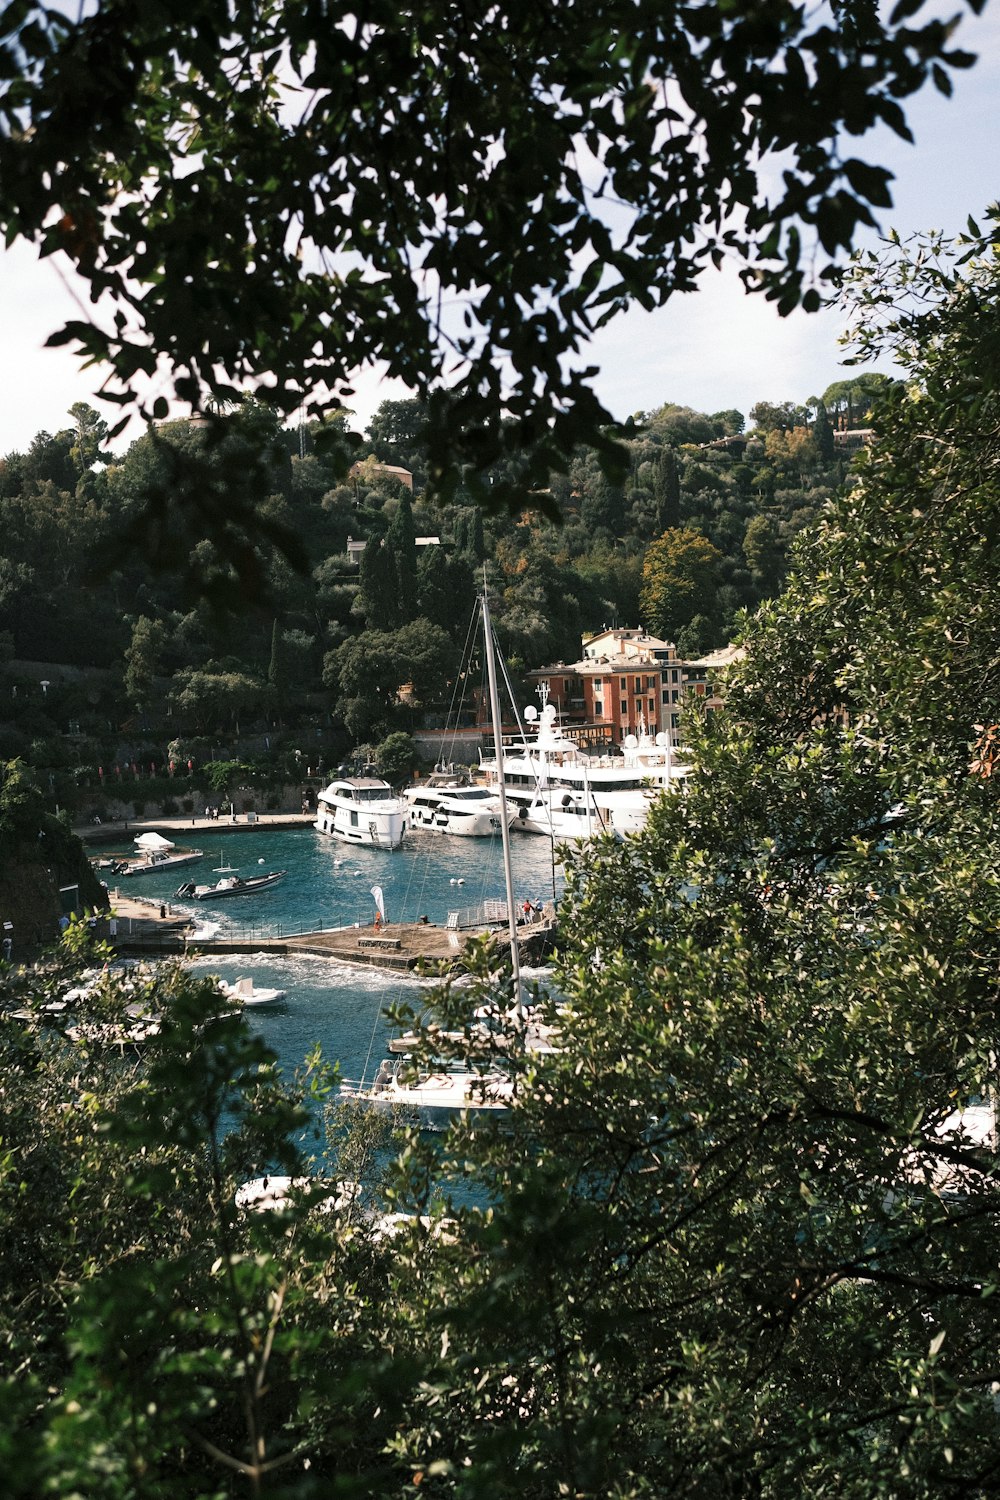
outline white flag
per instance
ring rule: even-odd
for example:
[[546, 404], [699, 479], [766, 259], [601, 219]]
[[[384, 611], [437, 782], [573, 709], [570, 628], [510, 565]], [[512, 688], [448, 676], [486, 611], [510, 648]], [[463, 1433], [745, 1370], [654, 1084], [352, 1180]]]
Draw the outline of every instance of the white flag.
[[383, 922], [386, 920], [385, 913], [383, 892], [381, 886], [372, 886], [371, 893], [373, 897], [380, 917]]

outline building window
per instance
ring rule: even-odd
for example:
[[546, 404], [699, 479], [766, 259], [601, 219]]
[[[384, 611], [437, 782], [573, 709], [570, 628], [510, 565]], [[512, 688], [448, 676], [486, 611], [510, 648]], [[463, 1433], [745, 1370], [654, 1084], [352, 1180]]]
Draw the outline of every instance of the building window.
[[623, 719], [627, 719], [628, 707], [627, 699], [622, 698], [620, 702], [620, 712]]
[[662, 691], [662, 703], [667, 705], [671, 700], [669, 689], [664, 688]]
[[679, 716], [676, 714], [671, 714], [671, 729], [678, 729], [679, 720]]

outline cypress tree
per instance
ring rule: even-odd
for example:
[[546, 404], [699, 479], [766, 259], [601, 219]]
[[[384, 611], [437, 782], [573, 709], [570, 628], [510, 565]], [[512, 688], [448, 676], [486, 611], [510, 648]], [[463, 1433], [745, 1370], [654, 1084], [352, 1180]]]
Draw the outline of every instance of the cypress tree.
[[680, 527], [680, 486], [679, 473], [674, 450], [669, 447], [663, 447], [656, 458], [653, 477], [653, 496], [655, 507], [656, 531], [658, 535], [666, 530]]
[[366, 628], [370, 630], [392, 630], [400, 623], [398, 607], [398, 581], [393, 553], [388, 543], [381, 536], [373, 536], [368, 542], [361, 559], [359, 574], [359, 593], [364, 613]]
[[407, 623], [417, 616], [417, 567], [415, 527], [409, 493], [404, 488], [397, 511], [390, 524], [387, 536], [387, 545], [394, 563], [397, 595], [398, 623]]

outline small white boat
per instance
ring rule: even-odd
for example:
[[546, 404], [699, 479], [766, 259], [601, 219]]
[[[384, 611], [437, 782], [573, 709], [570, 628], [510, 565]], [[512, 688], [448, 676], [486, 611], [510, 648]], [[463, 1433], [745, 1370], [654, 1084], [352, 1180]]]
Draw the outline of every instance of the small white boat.
[[218, 980], [218, 988], [227, 999], [235, 1005], [242, 1007], [251, 1006], [264, 1006], [277, 1003], [285, 999], [288, 991], [278, 988], [256, 987], [252, 977], [242, 977], [232, 982], [222, 980]]
[[[318, 1189], [326, 1185], [320, 1180], [307, 1177], [293, 1177], [286, 1175], [268, 1175], [242, 1184], [235, 1193], [235, 1206], [242, 1211], [266, 1212], [284, 1212], [311, 1198]], [[331, 1212], [350, 1205], [351, 1199], [335, 1182], [329, 1186], [339, 1190], [321, 1198], [315, 1205], [321, 1212]]]
[[134, 858], [111, 863], [107, 866], [116, 877], [129, 878], [185, 866], [199, 861], [205, 857], [202, 850], [178, 850], [173, 843], [153, 831], [139, 836], [134, 840], [138, 852]]
[[400, 1110], [428, 1125], [445, 1123], [460, 1113], [508, 1111], [513, 1100], [513, 1083], [510, 1077], [495, 1070], [482, 1073], [473, 1070], [442, 1067], [438, 1070], [423, 1073], [411, 1079], [412, 1065], [398, 1057], [394, 1062], [386, 1058], [371, 1086], [341, 1084], [341, 1098], [354, 1099], [366, 1105]]
[[352, 843], [395, 850], [402, 841], [406, 826], [406, 802], [394, 793], [389, 783], [378, 777], [342, 777], [333, 781], [317, 796], [318, 810], [314, 826], [318, 832]]
[[214, 940], [218, 935], [221, 929], [221, 923], [205, 920], [197, 922], [186, 935], [188, 940], [194, 942], [205, 942]]
[[425, 781], [405, 789], [403, 794], [407, 807], [407, 820], [409, 828], [460, 836], [487, 837], [499, 833], [501, 825], [501, 809], [499, 796], [486, 787], [472, 784], [468, 779], [446, 773], [434, 773]]
[[223, 877], [213, 885], [186, 883], [177, 888], [176, 896], [183, 899], [191, 899], [202, 901], [249, 895], [270, 887], [285, 877], [286, 871], [274, 871], [264, 875], [244, 878], [237, 875]]

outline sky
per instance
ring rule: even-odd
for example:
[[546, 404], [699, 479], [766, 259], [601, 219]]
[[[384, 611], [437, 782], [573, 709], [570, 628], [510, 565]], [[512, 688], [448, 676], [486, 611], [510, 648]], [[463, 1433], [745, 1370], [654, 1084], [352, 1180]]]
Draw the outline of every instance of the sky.
[[[652, 314], [635, 308], [595, 336], [582, 363], [599, 366], [596, 393], [617, 419], [673, 401], [708, 413], [734, 408], [746, 415], [757, 402], [806, 401], [853, 372], [841, 366], [843, 314], [835, 309], [780, 318], [770, 303], [744, 294], [734, 271], [706, 274], [698, 292], [675, 298]], [[987, 205], [1000, 199], [1000, 5], [987, 5], [984, 16], [963, 19], [956, 43], [980, 56], [972, 71], [953, 75], [956, 90], [949, 100], [929, 86], [903, 106], [917, 141], [911, 146], [884, 131], [847, 144], [846, 151], [892, 169], [894, 208], [879, 212], [881, 232], [894, 228], [903, 235], [936, 228], [951, 236], [963, 231], [968, 216], [981, 217]], [[79, 318], [87, 300], [52, 258], [40, 262], [32, 248], [18, 244], [0, 254], [0, 455], [26, 448], [38, 430], [56, 431], [69, 425], [68, 408], [78, 400], [91, 403], [113, 424], [118, 410], [99, 401], [100, 372], [83, 369], [69, 350], [44, 350], [46, 337], [69, 317]], [[362, 430], [381, 401], [408, 394], [400, 384], [366, 372], [357, 380], [353, 427]], [[134, 428], [116, 447], [140, 433]], [[877, 244], [877, 234], [868, 233], [866, 243]], [[893, 374], [891, 365], [874, 366]]]

